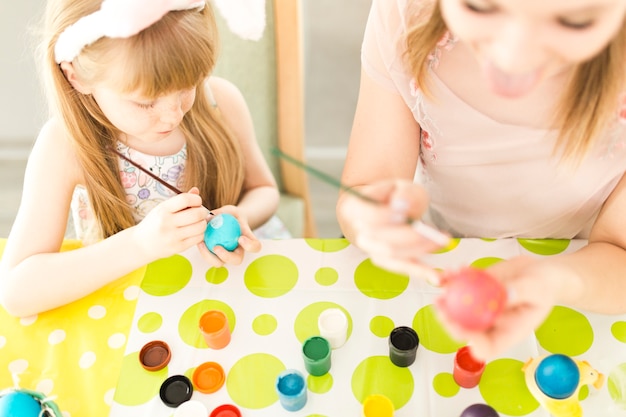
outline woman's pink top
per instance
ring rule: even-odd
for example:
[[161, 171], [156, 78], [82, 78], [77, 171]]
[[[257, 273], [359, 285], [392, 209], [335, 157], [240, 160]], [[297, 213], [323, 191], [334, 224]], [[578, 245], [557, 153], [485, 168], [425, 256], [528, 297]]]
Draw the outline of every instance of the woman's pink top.
[[457, 96], [437, 77], [436, 66], [439, 58], [454, 48], [454, 41], [448, 34], [431, 55], [429, 88], [434, 99], [427, 98], [416, 86], [403, 58], [405, 46], [407, 0], [373, 0], [362, 48], [362, 66], [367, 75], [386, 88], [400, 95], [421, 127], [421, 169], [418, 173], [431, 198], [431, 207], [426, 219], [439, 228], [459, 237], [587, 238], [591, 227], [603, 204], [626, 170], [626, 117], [619, 117], [616, 108], [616, 123], [606, 131], [600, 144], [575, 168], [560, 165], [553, 152], [557, 131], [499, 123], [473, 108]]

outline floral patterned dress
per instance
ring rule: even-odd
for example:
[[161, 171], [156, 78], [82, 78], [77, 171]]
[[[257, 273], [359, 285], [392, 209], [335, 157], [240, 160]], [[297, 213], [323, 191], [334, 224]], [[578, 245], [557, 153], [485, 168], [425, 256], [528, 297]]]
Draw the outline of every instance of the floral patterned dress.
[[[133, 215], [136, 222], [140, 222], [152, 209], [162, 202], [174, 196], [176, 193], [169, 189], [134, 165], [139, 165], [166, 182], [178, 189], [182, 189], [184, 182], [184, 175], [187, 156], [187, 148], [185, 144], [176, 154], [161, 156], [156, 156], [143, 153], [118, 142], [116, 150], [134, 163], [132, 164], [118, 156], [118, 163], [120, 179], [126, 193], [126, 201], [133, 209]], [[100, 239], [101, 233], [93, 214], [87, 191], [84, 187], [80, 186], [75, 189], [71, 206], [72, 221], [77, 238], [82, 240], [86, 244], [93, 243]], [[275, 216], [264, 225], [254, 231], [256, 238], [289, 238], [290, 235], [283, 223]]]

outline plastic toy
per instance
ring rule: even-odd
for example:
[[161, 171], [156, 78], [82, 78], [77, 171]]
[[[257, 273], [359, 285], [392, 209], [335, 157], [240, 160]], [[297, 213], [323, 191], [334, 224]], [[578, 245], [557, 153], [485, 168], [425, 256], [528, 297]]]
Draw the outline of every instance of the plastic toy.
[[0, 416], [5, 417], [63, 417], [57, 405], [49, 398], [45, 397], [42, 393], [25, 389], [11, 388], [0, 392]]
[[486, 271], [470, 267], [466, 267], [454, 272], [449, 272], [442, 277], [442, 284], [445, 291], [443, 295], [438, 301], [438, 307], [447, 314], [449, 318], [467, 330], [481, 331], [491, 327], [499, 313], [503, 310], [507, 297], [506, 289], [501, 283]]
[[583, 385], [592, 384], [597, 390], [602, 387], [604, 380], [604, 375], [591, 367], [588, 362], [576, 360], [561, 354], [554, 354], [530, 359], [523, 365], [522, 369], [525, 374], [525, 379], [528, 389], [541, 405], [555, 417], [582, 417], [583, 411], [579, 401], [579, 390]]
[[204, 234], [204, 241], [208, 249], [212, 252], [215, 246], [219, 245], [230, 251], [235, 250], [238, 245], [238, 240], [241, 235], [241, 229], [239, 223], [235, 217], [227, 213], [223, 213], [214, 216], [209, 222]]

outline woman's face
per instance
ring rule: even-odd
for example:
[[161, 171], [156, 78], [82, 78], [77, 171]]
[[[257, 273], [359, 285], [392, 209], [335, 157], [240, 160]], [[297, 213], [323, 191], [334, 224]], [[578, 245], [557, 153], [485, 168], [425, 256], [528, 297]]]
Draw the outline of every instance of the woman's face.
[[626, 11], [626, 0], [440, 0], [442, 14], [450, 31], [474, 51], [486, 78], [496, 93], [512, 97], [523, 95], [532, 89], [541, 80], [561, 72], [593, 57], [603, 50], [623, 25]]

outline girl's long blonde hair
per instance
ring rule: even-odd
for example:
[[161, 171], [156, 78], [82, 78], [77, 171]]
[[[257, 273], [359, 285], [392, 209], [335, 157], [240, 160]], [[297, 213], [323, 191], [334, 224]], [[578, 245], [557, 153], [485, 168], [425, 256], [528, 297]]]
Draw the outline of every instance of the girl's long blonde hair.
[[[588, 150], [603, 136], [599, 135], [616, 121], [620, 96], [624, 92], [626, 76], [626, 24], [624, 24], [614, 38], [598, 55], [576, 67], [558, 104], [554, 120], [554, 127], [560, 129], [555, 146], [555, 152], [559, 152], [563, 160], [576, 163], [583, 159]], [[441, 13], [437, 0], [421, 2], [420, 9], [409, 9], [410, 13], [422, 13], [415, 20], [406, 37], [407, 47], [407, 61], [417, 84], [428, 95], [428, 65], [432, 51], [448, 30]]]
[[[188, 158], [184, 175], [184, 190], [197, 185], [206, 207], [217, 207], [238, 202], [244, 181], [243, 157], [238, 143], [223, 121], [218, 111], [207, 98], [204, 83], [214, 67], [218, 45], [218, 36], [212, 11], [207, 3], [202, 11], [194, 10], [170, 12], [157, 22], [137, 35], [127, 39], [103, 38], [84, 48], [73, 64], [81, 81], [89, 83], [106, 81], [121, 93], [140, 92], [148, 98], [157, 98], [160, 94], [196, 87], [196, 101], [180, 125], [186, 139]], [[73, 145], [84, 175], [85, 183], [95, 215], [99, 222], [103, 237], [107, 237], [135, 224], [131, 207], [125, 202], [125, 193], [120, 181], [117, 157], [111, 152], [121, 132], [112, 125], [102, 112], [92, 96], [79, 93], [70, 85], [54, 58], [54, 47], [59, 34], [78, 19], [99, 9], [103, 0], [49, 0], [46, 9], [45, 38], [42, 46], [44, 81], [52, 115], [61, 121]]]

